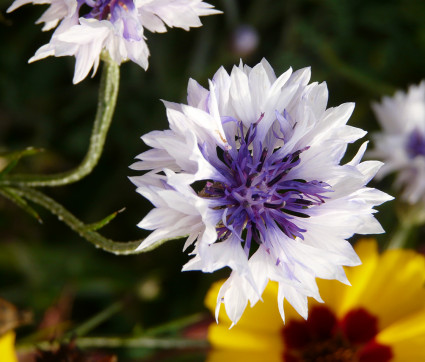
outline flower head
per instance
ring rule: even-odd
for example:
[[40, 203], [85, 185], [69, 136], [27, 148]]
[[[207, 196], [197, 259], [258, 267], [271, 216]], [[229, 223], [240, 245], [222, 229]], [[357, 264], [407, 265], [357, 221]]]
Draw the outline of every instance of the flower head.
[[[372, 240], [362, 240], [355, 246], [363, 265], [355, 268], [347, 268], [347, 275], [354, 285], [350, 287], [332, 281], [318, 280], [325, 306], [311, 300], [308, 320], [302, 320], [289, 305], [285, 306], [287, 310], [287, 320], [284, 325], [278, 318], [279, 312], [274, 301], [278, 294], [279, 287], [274, 283], [269, 284], [263, 294], [264, 303], [259, 303], [243, 315], [237, 326], [229, 330], [230, 321], [223, 312], [219, 314], [220, 325], [211, 324], [208, 330], [208, 338], [212, 346], [208, 362], [232, 360], [231, 356], [238, 355], [238, 360], [251, 361], [261, 360], [298, 362], [309, 361], [357, 361], [362, 362], [373, 361], [377, 362], [394, 361], [425, 361], [425, 351], [422, 346], [425, 341], [425, 291], [423, 287], [425, 279], [425, 257], [411, 250], [388, 250], [379, 256], [376, 242]], [[214, 312], [217, 295], [223, 282], [213, 284], [206, 298], [206, 304], [210, 310]]]
[[392, 198], [386, 194], [365, 186], [382, 164], [376, 161], [359, 162], [366, 148], [365, 143], [351, 162], [339, 165], [348, 144], [363, 136], [365, 131], [345, 125], [353, 110], [352, 103], [326, 109], [328, 94], [326, 84], [309, 83], [310, 68], [293, 72], [289, 70], [277, 78], [266, 60], [252, 68], [245, 65], [234, 67], [230, 75], [221, 67], [209, 83], [209, 91], [190, 79], [188, 90], [188, 105], [165, 102], [170, 130], [152, 132], [142, 137], [143, 141], [153, 148], [141, 154], [132, 169], [150, 171], [131, 180], [138, 186], [138, 191], [156, 206], [138, 225], [153, 231], [138, 248], [145, 249], [162, 240], [189, 235], [184, 248], [193, 244], [192, 258], [182, 269], [212, 272], [228, 265], [233, 271], [221, 289], [217, 301], [217, 314], [222, 302], [234, 324], [239, 320], [249, 300], [252, 306], [259, 300], [270, 279], [279, 282], [278, 302], [284, 318], [283, 300], [287, 299], [303, 317], [307, 317], [307, 296], [322, 301], [314, 278], [336, 279], [348, 284], [342, 265], [359, 265], [359, 260], [347, 239], [354, 234], [379, 233], [384, 231], [373, 216], [373, 206]]
[[149, 53], [143, 28], [153, 32], [167, 32], [166, 25], [170, 27], [178, 27], [187, 30], [191, 27], [198, 27], [202, 25], [198, 17], [202, 16], [221, 13], [210, 5], [199, 0], [53, 0], [17, 0], [7, 9], [10, 12], [27, 3], [40, 4], [50, 4], [50, 6], [36, 23], [44, 22], [44, 31], [54, 28], [59, 24], [49, 43], [41, 47], [30, 60], [30, 62], [50, 56], [76, 56], [76, 66], [73, 82], [77, 83], [84, 79], [93, 67], [93, 75], [97, 69], [101, 52], [105, 50], [114, 61], [119, 64], [124, 61], [131, 60], [147, 70]]
[[402, 190], [402, 199], [411, 204], [415, 204], [419, 202], [425, 202], [425, 81], [416, 86], [411, 86], [407, 93], [399, 91], [392, 97], [384, 97], [381, 103], [374, 103], [373, 108], [383, 131], [373, 135], [375, 148], [370, 152], [370, 156], [380, 158], [386, 163], [377, 176], [382, 177], [392, 172], [397, 171], [396, 186]]

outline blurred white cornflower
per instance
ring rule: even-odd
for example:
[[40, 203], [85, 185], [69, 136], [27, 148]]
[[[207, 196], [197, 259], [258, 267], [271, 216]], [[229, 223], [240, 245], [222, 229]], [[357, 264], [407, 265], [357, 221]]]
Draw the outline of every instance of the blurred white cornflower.
[[365, 186], [383, 164], [377, 161], [360, 162], [366, 147], [365, 142], [351, 161], [343, 165], [339, 164], [348, 144], [364, 136], [366, 131], [345, 125], [355, 106], [351, 103], [327, 109], [328, 91], [325, 83], [309, 83], [311, 69], [289, 70], [277, 78], [268, 61], [264, 60], [253, 68], [241, 64], [229, 74], [221, 67], [209, 83], [209, 91], [191, 79], [188, 86], [188, 105], [165, 102], [170, 130], [150, 132], [141, 138], [151, 149], [138, 156], [139, 161], [131, 165], [134, 170], [150, 171], [142, 175], [131, 178], [139, 193], [151, 201], [155, 207], [139, 224], [141, 228], [154, 230], [138, 248], [143, 250], [164, 239], [188, 236], [184, 249], [193, 246], [192, 258], [182, 269], [209, 272], [228, 266], [233, 271], [220, 291], [217, 302], [217, 314], [222, 302], [233, 324], [238, 322], [249, 300], [252, 306], [259, 300], [270, 279], [279, 282], [278, 304], [284, 319], [283, 300], [287, 299], [303, 317], [307, 318], [307, 296], [321, 300], [315, 278], [336, 279], [348, 285], [343, 266], [357, 266], [360, 261], [347, 239], [354, 234], [382, 233], [383, 229], [373, 216], [374, 206], [391, 199], [389, 195]]
[[425, 202], [425, 80], [418, 85], [411, 86], [407, 93], [398, 90], [393, 97], [383, 97], [382, 102], [373, 104], [373, 109], [383, 131], [373, 135], [375, 149], [367, 153], [371, 157], [376, 157], [383, 160], [385, 164], [379, 172], [377, 177], [383, 177], [392, 172], [397, 172], [395, 183], [396, 187], [401, 189], [401, 198], [410, 204], [415, 204], [419, 202]]
[[51, 4], [45, 13], [38, 19], [37, 23], [45, 23], [42, 30], [47, 31], [59, 25], [53, 34], [49, 43], [41, 47], [28, 62], [35, 61], [50, 56], [76, 56], [75, 72], [73, 82], [77, 83], [84, 79], [92, 68], [94, 75], [98, 67], [100, 55], [103, 50], [107, 51], [112, 60], [119, 64], [126, 60], [131, 60], [147, 70], [148, 64], [149, 51], [144, 34], [144, 27], [152, 32], [167, 32], [167, 27], [179, 27], [188, 31], [190, 27], [197, 27], [202, 26], [199, 16], [216, 14], [222, 12], [214, 9], [212, 5], [205, 3], [199, 0], [37, 0], [17, 0], [6, 10], [10, 12], [25, 4]]

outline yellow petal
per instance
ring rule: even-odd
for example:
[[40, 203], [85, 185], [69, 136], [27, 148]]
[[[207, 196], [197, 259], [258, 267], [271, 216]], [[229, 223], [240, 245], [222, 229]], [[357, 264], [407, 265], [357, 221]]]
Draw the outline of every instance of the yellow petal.
[[[273, 332], [266, 333], [264, 330], [258, 329], [248, 329], [237, 325], [231, 329], [226, 326], [219, 324], [211, 324], [208, 330], [208, 339], [214, 349], [229, 349], [242, 351], [259, 352], [264, 353], [270, 351], [277, 353], [281, 352], [283, 348], [283, 339], [281, 333]], [[256, 324], [260, 325], [264, 322], [258, 319]]]
[[17, 358], [16, 357], [14, 344], [15, 340], [15, 333], [12, 331], [10, 331], [0, 336], [0, 351], [1, 361], [4, 362], [17, 362]]
[[377, 340], [379, 343], [391, 346], [394, 356], [394, 362], [415, 361], [425, 361], [425, 304], [420, 311], [394, 323], [390, 326], [382, 331], [377, 335]]
[[425, 279], [425, 258], [421, 255], [411, 250], [394, 249], [384, 252], [380, 258], [376, 259], [374, 252], [371, 252], [364, 265], [359, 268], [352, 271], [350, 280], [353, 286], [350, 292], [346, 293], [343, 307], [343, 311], [356, 307], [363, 307], [379, 319], [379, 330], [404, 317], [421, 309], [425, 304], [425, 290], [423, 287]]
[[[324, 306], [328, 307], [331, 310], [337, 315], [340, 316], [341, 304], [345, 296], [347, 291], [351, 291], [351, 287], [344, 284], [336, 280], [327, 280], [317, 279], [317, 284], [319, 289], [320, 295], [324, 302]], [[315, 305], [319, 305], [323, 303], [319, 303], [310, 297], [309, 302], [309, 310]]]
[[207, 362], [231, 362], [235, 361], [254, 362], [262, 361], [267, 362], [282, 362], [282, 355], [273, 351], [267, 351], [257, 352], [234, 350], [212, 350], [208, 353]]
[[[348, 311], [361, 305], [365, 291], [370, 288], [370, 280], [374, 278], [375, 273], [380, 256], [379, 255], [376, 240], [372, 239], [362, 239], [357, 242], [355, 246], [355, 250], [362, 262], [360, 266], [345, 268], [347, 277], [351, 284], [351, 286], [347, 286], [343, 285], [336, 288], [339, 290], [334, 291], [333, 298], [337, 300], [332, 303], [335, 305], [335, 311], [338, 316], [341, 317], [347, 313]], [[325, 302], [328, 303], [328, 302], [325, 298]]]

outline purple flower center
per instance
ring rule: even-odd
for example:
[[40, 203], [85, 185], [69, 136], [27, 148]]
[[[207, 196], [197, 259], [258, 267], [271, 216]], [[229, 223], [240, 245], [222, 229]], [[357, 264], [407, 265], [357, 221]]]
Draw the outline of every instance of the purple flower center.
[[412, 131], [408, 137], [406, 145], [406, 150], [409, 157], [411, 159], [415, 158], [417, 156], [425, 156], [425, 138], [424, 134], [417, 129], [416, 129]]
[[[82, 16], [89, 19], [108, 20], [113, 24], [117, 23], [122, 35], [125, 39], [138, 41], [143, 38], [143, 28], [138, 19], [137, 14], [133, 0], [77, 0], [80, 8], [84, 5], [88, 5], [91, 9], [88, 13]], [[122, 22], [122, 24], [118, 23]]]
[[[236, 150], [226, 149], [222, 151], [222, 156], [215, 159], [206, 157], [216, 168], [226, 180], [208, 182], [199, 196], [208, 197], [215, 209], [222, 210], [222, 219], [216, 227], [219, 239], [223, 240], [235, 234], [241, 241], [245, 241], [245, 251], [249, 252], [252, 238], [259, 244], [267, 239], [267, 229], [276, 225], [290, 238], [299, 237], [303, 239], [303, 234], [306, 230], [296, 226], [296, 219], [310, 217], [309, 212], [311, 208], [322, 204], [326, 198], [323, 194], [330, 191], [328, 184], [316, 180], [308, 181], [290, 178], [287, 174], [301, 163], [300, 156], [308, 147], [286, 155], [282, 158], [275, 148], [271, 149], [263, 148], [262, 144], [256, 138], [256, 129], [258, 122], [251, 125], [245, 134], [242, 122], [238, 122], [238, 135], [236, 140], [241, 146]], [[275, 134], [275, 142], [279, 138]]]

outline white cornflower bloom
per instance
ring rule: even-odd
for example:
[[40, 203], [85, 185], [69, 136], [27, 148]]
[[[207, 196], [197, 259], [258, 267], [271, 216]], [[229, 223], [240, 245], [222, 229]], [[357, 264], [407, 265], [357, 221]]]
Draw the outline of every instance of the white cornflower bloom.
[[150, 172], [131, 178], [137, 186], [137, 191], [151, 201], [155, 207], [138, 225], [153, 231], [138, 248], [143, 250], [164, 239], [189, 235], [184, 248], [192, 247], [192, 258], [182, 269], [209, 272], [228, 266], [233, 271], [221, 289], [217, 302], [217, 314], [222, 302], [232, 322], [238, 322], [249, 300], [252, 306], [259, 300], [270, 279], [279, 282], [278, 304], [284, 319], [283, 300], [287, 299], [303, 317], [307, 318], [307, 296], [321, 301], [315, 278], [335, 279], [348, 284], [343, 267], [359, 265], [360, 261], [347, 239], [354, 234], [382, 233], [383, 229], [373, 216], [374, 206], [391, 199], [390, 195], [365, 186], [383, 164], [377, 161], [360, 162], [366, 147], [364, 143], [352, 161], [339, 165], [348, 144], [364, 136], [366, 131], [345, 125], [355, 106], [350, 103], [327, 109], [328, 91], [325, 83], [310, 83], [310, 69], [289, 70], [277, 78], [268, 61], [264, 60], [253, 68], [242, 64], [233, 68], [230, 75], [221, 67], [205, 89], [192, 79], [188, 86], [188, 105], [165, 102], [170, 130], [150, 132], [141, 138], [151, 149], [139, 155], [131, 168]]
[[149, 51], [144, 33], [144, 27], [152, 32], [167, 32], [167, 27], [179, 27], [188, 31], [191, 27], [199, 27], [203, 25], [198, 17], [220, 13], [222, 11], [215, 10], [212, 5], [205, 3], [200, 0], [16, 0], [6, 11], [10, 12], [25, 4], [50, 4], [50, 6], [36, 23], [45, 23], [43, 31], [49, 30], [59, 25], [53, 34], [49, 43], [41, 47], [29, 61], [35, 61], [50, 56], [76, 56], [76, 64], [73, 82], [77, 83], [84, 79], [93, 67], [93, 75], [98, 68], [101, 51], [106, 50], [117, 64], [127, 60], [132, 60], [146, 70], [148, 66]]
[[411, 86], [407, 93], [398, 90], [393, 97], [383, 97], [382, 102], [373, 104], [373, 109], [383, 131], [373, 135], [375, 149], [367, 153], [371, 157], [375, 157], [383, 160], [385, 164], [379, 172], [377, 177], [383, 177], [392, 172], [397, 172], [395, 183], [396, 187], [402, 190], [401, 196], [403, 200], [411, 204], [415, 204], [419, 202], [425, 202], [425, 80], [418, 85]]

